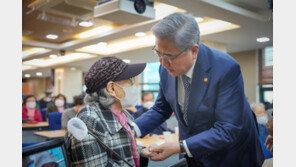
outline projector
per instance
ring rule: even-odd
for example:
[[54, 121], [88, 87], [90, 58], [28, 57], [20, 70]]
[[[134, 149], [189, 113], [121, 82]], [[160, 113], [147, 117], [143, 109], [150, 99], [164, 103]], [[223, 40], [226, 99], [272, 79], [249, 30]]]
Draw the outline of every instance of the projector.
[[94, 7], [94, 17], [98, 17], [98, 18], [114, 22], [121, 24], [132, 24], [139, 23], [145, 21], [151, 20], [155, 18], [155, 10], [153, 7], [153, 2], [151, 2], [144, 0], [111, 0], [103, 3], [98, 3], [98, 5]]

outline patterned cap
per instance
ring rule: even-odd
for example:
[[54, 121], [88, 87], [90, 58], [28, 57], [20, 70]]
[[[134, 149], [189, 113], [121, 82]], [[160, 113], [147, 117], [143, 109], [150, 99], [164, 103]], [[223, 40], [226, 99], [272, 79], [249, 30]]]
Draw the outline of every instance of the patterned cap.
[[103, 57], [94, 63], [91, 67], [88, 72], [85, 76], [85, 84], [87, 88], [86, 93], [92, 93], [96, 92], [105, 87], [109, 81], [115, 81], [128, 79], [134, 77], [142, 72], [146, 66], [146, 63], [136, 64], [128, 64], [121, 60], [121, 59], [114, 57]]

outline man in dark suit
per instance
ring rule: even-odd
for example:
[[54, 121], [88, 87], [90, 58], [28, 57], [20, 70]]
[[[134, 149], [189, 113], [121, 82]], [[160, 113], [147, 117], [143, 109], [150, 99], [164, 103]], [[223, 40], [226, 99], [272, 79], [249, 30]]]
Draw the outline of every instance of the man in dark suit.
[[255, 120], [251, 109], [244, 93], [244, 87], [242, 75], [239, 64], [229, 55], [220, 51], [211, 48], [199, 42], [200, 38], [198, 25], [193, 16], [181, 13], [175, 13], [166, 17], [157, 24], [153, 26], [152, 31], [156, 38], [156, 43], [153, 49], [161, 64], [159, 71], [160, 77], [160, 83], [159, 94], [153, 107], [147, 112], [138, 118], [134, 124], [136, 135], [142, 137], [167, 120], [171, 115], [174, 112], [178, 121], [179, 131], [179, 143], [166, 143], [156, 146], [157, 145], [150, 146], [150, 152], [149, 157], [153, 160], [158, 161], [163, 160], [176, 153], [184, 154], [189, 166], [222, 167], [258, 167], [262, 165], [264, 158], [259, 139]]
[[[136, 120], [139, 117], [143, 114], [147, 112], [154, 104], [154, 97], [152, 92], [144, 92], [142, 95], [142, 105], [143, 107], [138, 110], [133, 116]], [[174, 133], [172, 132], [175, 132], [168, 128], [166, 122], [164, 122], [158, 127], [153, 130], [153, 131], [149, 133], [152, 134], [162, 135], [164, 131], [168, 131]]]

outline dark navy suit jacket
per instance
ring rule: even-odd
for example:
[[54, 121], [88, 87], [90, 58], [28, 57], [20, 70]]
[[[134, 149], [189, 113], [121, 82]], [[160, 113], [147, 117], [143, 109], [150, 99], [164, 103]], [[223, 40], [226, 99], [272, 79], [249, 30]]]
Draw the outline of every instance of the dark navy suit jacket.
[[141, 131], [143, 137], [170, 117], [173, 111], [177, 117], [179, 128], [179, 136], [180, 140], [186, 140], [188, 148], [196, 161], [200, 161], [207, 167], [250, 167], [261, 166], [264, 160], [264, 156], [262, 151], [254, 118], [250, 107], [244, 93], [244, 87], [243, 80], [239, 64], [229, 55], [220, 51], [208, 47], [200, 43], [192, 79], [187, 118], [188, 118], [188, 127], [184, 122], [183, 115], [178, 104], [177, 77], [172, 77], [162, 65], [159, 70], [160, 76], [160, 87], [158, 96], [154, 106], [147, 112], [137, 119], [135, 121]]

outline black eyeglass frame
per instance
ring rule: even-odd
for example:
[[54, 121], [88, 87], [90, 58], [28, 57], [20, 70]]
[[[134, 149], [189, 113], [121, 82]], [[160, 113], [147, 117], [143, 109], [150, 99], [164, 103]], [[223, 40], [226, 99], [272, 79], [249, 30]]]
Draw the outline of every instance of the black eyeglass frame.
[[187, 48], [183, 50], [178, 54], [173, 56], [174, 55], [164, 54], [158, 53], [160, 52], [155, 49], [156, 46], [155, 45], [152, 49], [153, 53], [160, 58], [165, 58], [170, 60], [171, 61], [172, 61], [182, 54], [184, 52], [190, 48]]

